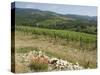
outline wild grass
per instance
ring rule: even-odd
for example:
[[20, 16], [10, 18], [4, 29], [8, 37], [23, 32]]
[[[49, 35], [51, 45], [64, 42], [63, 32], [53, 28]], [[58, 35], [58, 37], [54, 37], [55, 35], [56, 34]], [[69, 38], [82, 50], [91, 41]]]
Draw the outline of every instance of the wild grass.
[[35, 47], [33, 48], [31, 47], [26, 47], [22, 48], [17, 48], [16, 51], [18, 53], [27, 53], [27, 52], [35, 50], [35, 51], [39, 50]]
[[18, 73], [25, 73], [29, 72], [29, 68], [22, 63], [16, 63], [15, 66], [15, 72]]
[[[66, 39], [57, 37], [55, 36], [56, 37], [51, 37], [47, 34], [45, 34], [47, 32], [48, 34], [50, 31], [50, 35], [53, 31], [54, 30], [49, 30], [45, 31], [45, 30], [44, 28], [42, 32], [42, 29], [34, 28], [29, 28], [25, 27], [25, 30], [27, 31], [24, 31], [24, 27], [20, 29], [22, 29], [23, 30], [19, 30], [20, 28], [16, 30], [15, 34], [16, 34], [15, 38], [15, 42], [16, 52], [19, 53], [24, 53], [28, 52], [32, 50], [41, 50], [45, 52], [48, 56], [53, 57], [53, 56], [59, 58], [66, 60], [68, 60], [68, 61], [73, 63], [80, 62], [78, 63], [86, 68], [90, 67], [91, 68], [96, 68], [97, 66], [97, 52], [96, 48], [88, 50], [89, 47], [93, 47], [94, 45], [93, 46], [91, 45], [95, 43], [95, 40], [93, 43], [93, 41], [90, 43], [87, 44], [89, 45], [88, 48], [84, 48], [83, 50], [79, 49], [82, 47], [78, 46], [76, 48], [75, 44], [76, 45], [80, 43], [80, 41], [73, 41], [67, 40], [67, 45], [66, 43]], [[80, 35], [80, 36], [83, 35], [84, 37], [88, 37], [96, 40], [96, 36], [94, 35], [90, 35], [82, 33], [83, 34], [79, 33], [79, 34], [75, 32], [77, 34], [76, 37]], [[31, 32], [35, 29], [39, 31], [39, 32], [38, 36], [37, 33], [35, 34]], [[62, 32], [61, 34], [59, 30], [57, 30], [57, 33], [60, 33], [60, 35], [65, 34], [63, 33], [67, 31], [62, 31]], [[36, 66], [33, 64], [37, 62], [33, 62], [32, 64], [36, 67]], [[45, 33], [41, 34], [44, 30], [45, 32]], [[85, 44], [84, 42], [83, 47]], [[72, 35], [71, 33], [70, 35]], [[55, 40], [56, 38], [56, 42]], [[41, 71], [43, 71], [42, 69]], [[41, 67], [41, 64], [40, 65]], [[38, 69], [37, 70], [38, 72]]]
[[17, 26], [16, 29], [18, 31], [24, 32], [24, 35], [29, 35], [27, 34], [35, 35], [34, 39], [35, 38], [38, 38], [38, 35], [42, 35], [47, 36], [50, 38], [54, 38], [54, 44], [57, 42], [58, 38], [66, 40], [66, 43], [73, 42], [79, 42], [79, 46], [82, 48], [84, 48], [84, 47], [88, 49], [92, 49], [96, 48], [97, 40], [96, 39], [96, 35], [89, 34], [77, 32], [64, 30], [60, 30], [48, 29], [38, 28], [23, 26]]
[[48, 63], [44, 61], [46, 60], [41, 58], [37, 58], [33, 60], [31, 60], [31, 62], [29, 66], [31, 70], [32, 71], [37, 72], [48, 71]]
[[[97, 52], [91, 51], [86, 51], [82, 52], [84, 51], [78, 51], [80, 50], [76, 51], [73, 49], [67, 47], [66, 49], [66, 46], [64, 50], [63, 46], [61, 49], [57, 48], [56, 49], [52, 47], [51, 48], [43, 47], [39, 47], [41, 48], [37, 47], [38, 48], [35, 47], [36, 48], [33, 47], [28, 48], [26, 47], [22, 48], [25, 49], [29, 50], [29, 51], [26, 52], [29, 52], [30, 50], [30, 48], [32, 49], [33, 51], [35, 48], [37, 49], [38, 50], [37, 51], [41, 50], [45, 52], [47, 56], [48, 55], [50, 57], [56, 57], [60, 59], [66, 60], [75, 64], [77, 62], [81, 65], [85, 67], [86, 68], [90, 67], [91, 68], [96, 68], [97, 67], [97, 63], [96, 60], [97, 62], [96, 55], [95, 53]], [[57, 47], [60, 45], [56, 46]], [[21, 50], [20, 48], [19, 50]]]

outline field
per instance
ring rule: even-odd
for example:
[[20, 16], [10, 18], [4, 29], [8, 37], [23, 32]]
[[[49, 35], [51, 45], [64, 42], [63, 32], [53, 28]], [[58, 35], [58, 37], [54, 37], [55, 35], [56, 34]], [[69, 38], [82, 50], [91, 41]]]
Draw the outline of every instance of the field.
[[[51, 71], [68, 70], [74, 70], [81, 69], [96, 68], [97, 66], [97, 39], [96, 35], [92, 34], [90, 34], [79, 32], [63, 30], [50, 29], [40, 28], [28, 26], [22, 26], [18, 25], [20, 26], [16, 26], [15, 35], [15, 65], [16, 71], [17, 73], [22, 72], [26, 72], [47, 71]], [[52, 62], [56, 60], [57, 62], [58, 60], [62, 63], [60, 65], [54, 62]], [[64, 64], [62, 65], [65, 61], [69, 62], [65, 65]], [[55, 58], [57, 59], [52, 59]]]
[[[11, 66], [12, 68], [12, 72], [20, 73], [39, 72], [61, 71], [75, 70], [92, 69], [98, 68], [97, 67], [97, 40], [98, 42], [97, 35], [97, 16], [96, 12], [97, 8], [95, 7], [89, 7], [69, 5], [52, 4], [48, 4], [42, 3], [41, 4], [37, 3], [33, 3], [15, 2], [16, 3], [12, 3], [11, 14], [12, 23], [11, 32], [11, 39], [12, 41], [11, 46], [12, 44], [11, 52], [12, 62]], [[96, 13], [92, 13], [92, 12], [87, 10], [87, 8], [88, 8], [94, 12]], [[30, 7], [26, 8], [28, 7], [26, 6], [32, 6]], [[82, 10], [83, 11], [78, 11], [78, 10]], [[75, 12], [70, 12], [73, 11]], [[61, 11], [60, 9], [61, 7]]]

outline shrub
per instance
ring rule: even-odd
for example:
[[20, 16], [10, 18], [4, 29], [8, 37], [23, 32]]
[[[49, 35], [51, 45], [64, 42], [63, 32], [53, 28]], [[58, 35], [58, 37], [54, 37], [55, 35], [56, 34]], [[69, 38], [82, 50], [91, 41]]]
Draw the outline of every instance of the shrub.
[[48, 60], [47, 60], [44, 58], [38, 57], [32, 60], [31, 61], [31, 62], [29, 66], [32, 71], [39, 72], [44, 71], [48, 71]]

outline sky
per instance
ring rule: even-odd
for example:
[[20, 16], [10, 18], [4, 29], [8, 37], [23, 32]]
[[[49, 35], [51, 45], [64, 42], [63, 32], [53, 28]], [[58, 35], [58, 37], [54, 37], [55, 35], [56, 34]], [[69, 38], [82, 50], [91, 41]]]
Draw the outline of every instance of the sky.
[[50, 11], [62, 14], [71, 14], [82, 15], [93, 16], [97, 16], [97, 7], [93, 6], [85, 6], [73, 5], [69, 5], [65, 4], [67, 5], [61, 4], [50, 4], [42, 3], [38, 3], [24, 2], [15, 2], [15, 7], [18, 8], [26, 8], [35, 9], [39, 9], [45, 11]]

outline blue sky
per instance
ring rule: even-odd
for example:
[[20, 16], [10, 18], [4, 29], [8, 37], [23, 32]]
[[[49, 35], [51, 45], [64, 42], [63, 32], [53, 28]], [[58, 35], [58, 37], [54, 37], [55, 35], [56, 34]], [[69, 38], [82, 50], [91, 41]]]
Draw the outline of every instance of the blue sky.
[[23, 2], [16, 2], [15, 7], [20, 8], [26, 8], [39, 9], [45, 11], [51, 11], [62, 14], [71, 14], [84, 15], [93, 16], [97, 16], [97, 7], [93, 6], [84, 6], [74, 5], [70, 5], [56, 4], [49, 4], [41, 3], [37, 3]]

